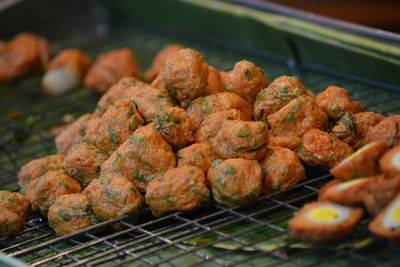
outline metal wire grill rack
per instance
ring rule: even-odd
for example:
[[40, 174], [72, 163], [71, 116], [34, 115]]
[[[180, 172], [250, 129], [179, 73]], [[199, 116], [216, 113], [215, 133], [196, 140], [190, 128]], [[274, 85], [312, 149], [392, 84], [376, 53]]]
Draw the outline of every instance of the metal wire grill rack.
[[[14, 237], [0, 237], [0, 251], [20, 259], [34, 266], [55, 266], [67, 264], [71, 266], [92, 265], [110, 266], [123, 265], [143, 266], [148, 265], [173, 266], [178, 265], [192, 266], [197, 265], [208, 266], [321, 265], [342, 266], [360, 264], [364, 266], [381, 264], [394, 265], [400, 261], [398, 245], [374, 238], [367, 231], [368, 218], [364, 220], [353, 235], [344, 242], [334, 244], [314, 246], [293, 240], [287, 228], [287, 222], [304, 203], [315, 200], [320, 187], [331, 178], [325, 171], [309, 168], [306, 181], [288, 190], [265, 197], [250, 205], [228, 208], [209, 202], [194, 211], [176, 213], [157, 219], [151, 216], [149, 208], [136, 215], [125, 216], [99, 224], [89, 229], [58, 238], [43, 217], [32, 217], [27, 223], [27, 230]], [[0, 187], [16, 191], [16, 174], [21, 166], [32, 159], [55, 153], [53, 139], [49, 132], [50, 127], [62, 123], [63, 114], [79, 115], [94, 109], [98, 96], [89, 90], [80, 89], [59, 97], [44, 96], [40, 91], [40, 76], [33, 76], [9, 85], [2, 85], [0, 100]], [[124, 46], [133, 48], [143, 69], [147, 68], [153, 55], [164, 46], [171, 43], [181, 43], [198, 49], [212, 65], [224, 70], [231, 68], [234, 62], [246, 58], [263, 68], [271, 80], [280, 75], [294, 73], [287, 65], [235, 50], [225, 49], [206, 43], [193, 42], [185, 38], [173, 37], [145, 27], [118, 27], [106, 38], [75, 44], [91, 54]], [[342, 79], [305, 69], [301, 74], [302, 81], [316, 93], [330, 85], [335, 84], [347, 88], [353, 98], [359, 100], [371, 110], [386, 113], [400, 113], [400, 93]]]

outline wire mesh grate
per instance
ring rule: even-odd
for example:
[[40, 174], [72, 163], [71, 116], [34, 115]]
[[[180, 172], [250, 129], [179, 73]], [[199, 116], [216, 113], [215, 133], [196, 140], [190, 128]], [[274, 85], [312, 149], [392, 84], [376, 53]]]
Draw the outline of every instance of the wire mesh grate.
[[[374, 238], [367, 232], [368, 217], [352, 236], [344, 242], [317, 246], [293, 240], [287, 228], [288, 221], [303, 204], [316, 199], [320, 187], [332, 178], [325, 171], [307, 167], [307, 180], [285, 191], [261, 198], [254, 204], [228, 208], [209, 202], [194, 211], [173, 213], [161, 218], [153, 218], [148, 208], [136, 215], [125, 216], [96, 225], [92, 228], [58, 238], [43, 217], [33, 217], [27, 223], [27, 230], [14, 237], [0, 237], [0, 251], [23, 260], [33, 266], [85, 265], [116, 266], [124, 265], [145, 266], [151, 265], [170, 266], [233, 266], [263, 266], [267, 265], [286, 266], [298, 265], [302, 266], [326, 264], [336, 266], [362, 264], [366, 266], [379, 264], [394, 265], [400, 260], [397, 245]], [[16, 175], [21, 166], [32, 159], [55, 153], [54, 141], [50, 133], [51, 128], [63, 123], [62, 119], [67, 113], [76, 116], [93, 110], [99, 97], [88, 89], [80, 89], [59, 97], [46, 96], [40, 93], [40, 76], [34, 76], [8, 85], [2, 85], [0, 102], [0, 185], [2, 189], [17, 190]], [[147, 68], [152, 58], [163, 46], [173, 43], [181, 43], [198, 49], [211, 64], [223, 70], [229, 70], [236, 61], [246, 58], [263, 68], [271, 80], [283, 74], [292, 75], [293, 71], [284, 64], [268, 60], [251, 53], [238, 52], [236, 48], [228, 49], [160, 32], [151, 28], [131, 25], [117, 27], [107, 37], [75, 44], [91, 55], [107, 50], [122, 47], [132, 47], [143, 69]], [[400, 93], [360, 83], [339, 79], [333, 76], [305, 69], [301, 74], [302, 81], [315, 92], [320, 92], [332, 83], [350, 90], [351, 97], [362, 102], [370, 110], [385, 113], [400, 113]]]

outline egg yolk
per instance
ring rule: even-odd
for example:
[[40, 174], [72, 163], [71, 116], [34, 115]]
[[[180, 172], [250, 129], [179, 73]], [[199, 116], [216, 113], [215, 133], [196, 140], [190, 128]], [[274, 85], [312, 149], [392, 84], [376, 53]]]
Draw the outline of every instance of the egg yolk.
[[338, 210], [332, 207], [319, 207], [321, 208], [316, 208], [309, 211], [308, 217], [314, 221], [317, 222], [323, 223], [327, 223], [334, 222], [337, 218], [341, 216], [341, 212]]
[[391, 212], [390, 216], [390, 220], [395, 223], [398, 224], [400, 223], [400, 202], [399, 204], [395, 206]]

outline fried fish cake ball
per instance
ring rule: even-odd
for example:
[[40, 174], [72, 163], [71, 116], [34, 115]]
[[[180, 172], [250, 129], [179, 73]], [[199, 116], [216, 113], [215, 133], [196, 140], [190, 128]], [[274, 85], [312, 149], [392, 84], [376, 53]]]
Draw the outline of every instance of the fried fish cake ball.
[[168, 56], [160, 74], [161, 79], [164, 87], [168, 90], [169, 94], [181, 102], [181, 106], [183, 107], [194, 99], [203, 95], [207, 81], [208, 73], [208, 64], [199, 52], [189, 48], [179, 50], [179, 51]]
[[140, 69], [132, 50], [128, 48], [122, 48], [114, 50], [101, 54], [97, 57], [97, 61], [89, 70], [85, 78], [84, 82], [86, 86], [92, 88], [96, 89], [99, 93], [104, 93], [114, 84], [124, 77], [133, 77], [140, 78]]
[[295, 239], [302, 241], [320, 243], [335, 241], [343, 238], [350, 234], [361, 220], [364, 212], [361, 208], [347, 207], [335, 203], [323, 201], [324, 202], [314, 202], [304, 205], [295, 215], [289, 223], [289, 227]]
[[196, 130], [206, 117], [211, 114], [218, 112], [230, 110], [234, 109], [240, 111], [242, 121], [243, 120], [252, 120], [252, 106], [246, 100], [235, 94], [230, 92], [223, 92], [195, 99], [188, 108], [187, 111], [189, 115], [195, 123]]
[[66, 194], [58, 197], [56, 201], [50, 206], [48, 214], [49, 225], [54, 229], [57, 235], [61, 236], [76, 232], [77, 231], [85, 229], [98, 223], [99, 221], [93, 213], [90, 206], [87, 198], [84, 194], [80, 193], [74, 194]]
[[270, 135], [269, 143], [269, 147], [276, 147], [287, 148], [293, 151], [295, 151], [301, 144], [301, 138], [294, 136], [280, 136], [272, 137]]
[[343, 182], [339, 180], [334, 180], [325, 185], [320, 191], [319, 196], [319, 201], [329, 201], [348, 206], [363, 205], [364, 195], [366, 193], [370, 178], [366, 178], [359, 178]]
[[99, 177], [101, 165], [107, 159], [109, 155], [105, 152], [92, 145], [85, 143], [81, 143], [74, 146], [66, 156], [63, 164], [63, 168], [66, 173], [70, 176], [81, 182], [85, 187], [90, 181]]
[[378, 175], [371, 178], [370, 182], [369, 182], [364, 195], [364, 205], [367, 210], [370, 214], [374, 216], [383, 210], [390, 201], [395, 198], [400, 191], [400, 176], [386, 177], [382, 175]]
[[129, 99], [121, 99], [114, 102], [108, 107], [106, 111], [101, 117], [96, 128], [87, 131], [83, 141], [87, 142], [94, 145], [99, 149], [109, 154], [113, 152], [140, 126], [144, 124], [144, 121], [136, 108], [135, 102]]
[[0, 82], [10, 81], [28, 74], [42, 69], [46, 66], [50, 59], [50, 47], [46, 39], [29, 33], [21, 33], [5, 44], [0, 53]]
[[261, 191], [263, 194], [267, 194], [278, 191], [285, 190], [295, 185], [306, 178], [305, 170], [298, 157], [296, 153], [286, 148], [277, 147], [269, 148], [264, 158], [260, 164], [263, 172], [263, 182]]
[[228, 120], [223, 122], [215, 137], [211, 139], [212, 148], [218, 155], [220, 157], [224, 159], [234, 158], [238, 158], [259, 160], [263, 158], [268, 148], [269, 132], [267, 126], [264, 122], [250, 122], [238, 120]]
[[30, 212], [30, 205], [28, 200], [24, 196], [20, 194], [7, 191], [0, 191], [0, 215], [1, 213], [0, 222], [0, 236], [16, 235], [25, 229], [25, 222], [29, 216]]
[[137, 85], [128, 88], [124, 93], [123, 97], [130, 99], [136, 104], [138, 110], [142, 116], [146, 123], [154, 121], [159, 113], [168, 108], [174, 106], [174, 103], [168, 94], [167, 91], [155, 88], [147, 84], [137, 83]]
[[107, 92], [101, 96], [94, 113], [99, 115], [100, 117], [113, 102], [122, 98], [123, 98], [125, 90], [129, 87], [139, 86], [143, 86], [146, 85], [133, 77], [123, 77], [125, 78], [121, 78], [118, 82], [111, 86]]
[[104, 176], [111, 174], [117, 174], [121, 176], [129, 178], [142, 192], [145, 192], [148, 182], [152, 179], [155, 174], [164, 172], [176, 166], [176, 158], [169, 144], [164, 140], [159, 132], [155, 130], [155, 123], [151, 123], [143, 127], [139, 128], [111, 155], [109, 159], [105, 161], [101, 167], [101, 175]]
[[82, 138], [85, 134], [87, 122], [88, 122], [91, 116], [91, 114], [85, 114], [81, 116], [77, 119], [77, 120], [68, 125], [55, 139], [56, 148], [57, 148], [57, 153], [66, 155], [68, 152], [72, 147], [80, 142]]
[[208, 73], [207, 82], [204, 90], [204, 94], [206, 95], [210, 95], [218, 93], [223, 91], [224, 90], [224, 86], [220, 73], [216, 68], [212, 66], [208, 66]]
[[273, 81], [269, 86], [261, 91], [258, 95], [255, 102], [254, 107], [254, 116], [256, 120], [267, 121], [268, 116], [273, 114], [294, 99], [298, 97], [307, 95], [312, 96], [312, 93], [308, 91], [301, 81], [298, 77], [290, 76], [280, 76]]
[[144, 199], [135, 185], [127, 178], [117, 175], [112, 175], [102, 176], [95, 180], [91, 181], [84, 191], [95, 214], [100, 220], [104, 221], [128, 214], [138, 213], [144, 204]]
[[25, 195], [30, 202], [33, 210], [41, 213], [46, 216], [49, 208], [59, 196], [67, 194], [76, 193], [80, 193], [82, 189], [81, 185], [77, 181], [60, 170], [56, 170], [47, 172], [42, 176], [30, 182], [26, 190]]
[[385, 118], [380, 114], [372, 112], [362, 112], [355, 114], [348, 112], [336, 123], [336, 125], [331, 129], [330, 133], [334, 135], [344, 142], [350, 145], [353, 149], [357, 149], [361, 147], [366, 144], [365, 139], [367, 133], [369, 128], [375, 125]]
[[150, 82], [154, 80], [160, 73], [164, 65], [166, 60], [170, 55], [175, 53], [185, 48], [184, 46], [177, 44], [173, 44], [175, 45], [170, 45], [164, 48], [157, 53], [152, 62], [151, 66], [147, 71], [145, 75], [145, 79]]
[[361, 177], [365, 177], [375, 175], [380, 172], [378, 163], [378, 159], [386, 152], [388, 148], [385, 142], [381, 141], [377, 141], [368, 144], [363, 147], [349, 156], [345, 158], [338, 164], [331, 169], [330, 172], [336, 179], [343, 180], [347, 180], [356, 178]]
[[385, 141], [389, 147], [400, 145], [400, 115], [395, 115], [387, 117], [374, 126], [369, 128], [366, 136], [365, 141], [367, 143], [380, 140]]
[[168, 107], [161, 112], [157, 115], [156, 124], [156, 130], [160, 132], [164, 139], [174, 148], [180, 148], [193, 142], [193, 133], [194, 123], [185, 110], [181, 108], [177, 107]]
[[339, 140], [338, 138], [318, 129], [310, 129], [303, 135], [302, 139], [302, 143], [297, 152], [300, 159], [305, 163], [312, 166], [316, 166], [328, 168], [332, 168], [344, 159], [350, 155], [353, 151], [351, 147], [345, 143]]
[[29, 183], [33, 180], [43, 175], [47, 172], [53, 170], [57, 170], [61, 169], [64, 159], [64, 155], [60, 154], [55, 154], [31, 161], [22, 166], [18, 174], [18, 183], [21, 188], [21, 192], [24, 192]]
[[196, 132], [193, 140], [197, 143], [210, 142], [211, 138], [215, 137], [218, 131], [222, 127], [222, 123], [227, 120], [237, 120], [241, 119], [241, 113], [237, 110], [233, 109], [231, 110], [218, 112], [208, 115], [202, 123]]
[[385, 175], [389, 175], [387, 176], [394, 175], [399, 175], [400, 177], [400, 146], [398, 146], [393, 148], [388, 151], [380, 158], [379, 163], [382, 170]]
[[215, 159], [217, 159], [215, 154], [212, 150], [210, 145], [207, 143], [197, 143], [181, 149], [176, 153], [178, 161], [177, 166], [179, 167], [186, 166], [191, 165], [189, 166], [194, 166], [200, 169], [206, 174], [212, 163]]
[[385, 207], [385, 209], [378, 213], [374, 219], [369, 225], [369, 230], [374, 234], [383, 238], [398, 241], [396, 240], [400, 240], [400, 193]]
[[55, 58], [46, 66], [46, 72], [42, 79], [42, 86], [45, 91], [52, 94], [60, 94], [72, 89], [76, 87], [82, 83], [87, 71], [90, 67], [91, 63], [90, 59], [79, 49], [66, 49], [57, 54]]
[[356, 101], [351, 100], [346, 89], [336, 86], [330, 86], [321, 93], [316, 96], [316, 103], [322, 110], [328, 114], [329, 119], [334, 121], [339, 119], [347, 112], [357, 113], [362, 111], [366, 108], [363, 105]]
[[299, 97], [287, 103], [288, 104], [272, 115], [268, 116], [268, 122], [271, 127], [272, 133], [275, 136], [295, 136], [300, 137], [308, 130], [314, 128], [322, 130], [326, 129], [328, 125], [328, 118], [326, 114], [317, 106], [314, 100], [310, 97]]
[[232, 92], [237, 94], [248, 101], [249, 103], [254, 104], [257, 96], [261, 90], [267, 87], [268, 81], [265, 75], [263, 70], [247, 60], [243, 60], [236, 63], [231, 71], [224, 77], [223, 82], [226, 91]]
[[213, 162], [207, 176], [207, 182], [212, 193], [214, 200], [220, 204], [229, 207], [254, 201], [259, 197], [262, 186], [262, 171], [260, 165], [257, 161], [238, 158], [234, 159], [230, 159], [226, 160], [218, 159]]
[[165, 214], [175, 211], [184, 211], [191, 210], [200, 206], [201, 204], [209, 199], [210, 193], [206, 186], [206, 178], [203, 172], [199, 169], [193, 166], [184, 166], [172, 169], [156, 176], [153, 180], [149, 182], [145, 196], [146, 202], [150, 207], [153, 215], [159, 217]]

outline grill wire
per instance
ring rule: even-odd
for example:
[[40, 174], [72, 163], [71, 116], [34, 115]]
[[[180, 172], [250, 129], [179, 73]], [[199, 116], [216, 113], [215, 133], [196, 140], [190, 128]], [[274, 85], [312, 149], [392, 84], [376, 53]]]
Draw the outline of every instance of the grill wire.
[[[57, 237], [44, 217], [33, 217], [28, 221], [26, 230], [15, 237], [0, 237], [0, 251], [20, 259], [33, 266], [86, 265], [116, 266], [123, 265], [145, 266], [150, 265], [173, 266], [179, 265], [192, 266], [264, 266], [321, 265], [344, 266], [358, 264], [363, 266], [386, 265], [396, 265], [400, 260], [398, 245], [375, 238], [366, 230], [370, 218], [365, 218], [354, 234], [343, 242], [324, 245], [305, 244], [292, 239], [287, 228], [287, 222], [304, 203], [316, 200], [320, 187], [332, 178], [326, 172], [313, 168], [307, 168], [307, 180], [288, 190], [264, 197], [250, 205], [228, 208], [209, 202], [194, 211], [174, 213], [158, 219], [152, 217], [148, 208], [136, 215], [124, 216], [63, 237]], [[1, 85], [0, 111], [0, 189], [17, 190], [16, 175], [22, 165], [33, 159], [55, 153], [54, 139], [48, 132], [52, 126], [61, 124], [63, 115], [72, 114], [76, 116], [93, 110], [99, 97], [90, 90], [79, 89], [63, 96], [53, 97], [43, 95], [40, 91], [40, 74], [8, 85]], [[94, 57], [99, 52], [122, 47], [132, 47], [143, 69], [147, 68], [156, 52], [167, 44], [180, 43], [198, 49], [211, 65], [223, 70], [229, 70], [236, 61], [246, 58], [264, 69], [270, 81], [281, 75], [290, 75], [296, 72], [284, 64], [233, 49], [222, 48], [210, 43], [204, 43], [168, 34], [149, 28], [130, 25], [117, 27], [105, 38], [75, 44]], [[363, 83], [359, 83], [304, 69], [300, 75], [305, 85], [317, 93], [332, 84], [344, 87], [349, 90], [352, 98], [361, 101], [369, 110], [389, 114], [400, 113], [400, 93], [386, 90]]]

